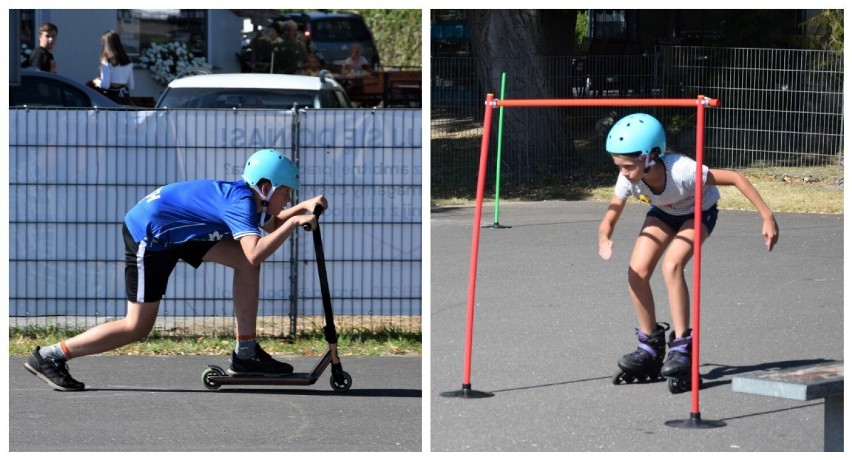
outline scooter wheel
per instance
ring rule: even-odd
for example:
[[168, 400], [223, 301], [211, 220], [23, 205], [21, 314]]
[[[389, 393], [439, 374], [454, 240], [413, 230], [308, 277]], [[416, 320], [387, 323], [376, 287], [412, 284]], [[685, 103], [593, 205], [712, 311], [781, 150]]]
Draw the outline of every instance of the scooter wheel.
[[202, 382], [205, 388], [209, 390], [215, 390], [220, 388], [221, 384], [210, 381], [210, 377], [224, 376], [224, 374], [217, 369], [212, 368], [208, 368], [203, 372], [202, 377]]
[[351, 386], [352, 382], [351, 376], [345, 371], [341, 371], [342, 381], [338, 382], [336, 379], [334, 373], [330, 378], [330, 384], [332, 388], [335, 392], [344, 392], [348, 390]]

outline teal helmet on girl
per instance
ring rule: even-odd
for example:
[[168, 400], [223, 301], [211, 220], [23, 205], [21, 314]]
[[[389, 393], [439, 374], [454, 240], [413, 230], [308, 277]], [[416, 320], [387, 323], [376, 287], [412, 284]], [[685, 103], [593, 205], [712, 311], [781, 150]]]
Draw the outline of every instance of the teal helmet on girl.
[[255, 188], [260, 180], [265, 179], [270, 181], [273, 189], [283, 185], [288, 187], [293, 190], [298, 189], [300, 185], [298, 169], [284, 154], [273, 149], [264, 149], [256, 152], [250, 156], [246, 163], [242, 176], [248, 185]]
[[636, 113], [624, 117], [614, 124], [608, 135], [605, 148], [611, 155], [626, 155], [637, 154], [649, 156], [654, 148], [659, 148], [659, 157], [664, 157], [666, 149], [666, 138], [663, 126], [657, 119], [650, 115], [642, 113]]

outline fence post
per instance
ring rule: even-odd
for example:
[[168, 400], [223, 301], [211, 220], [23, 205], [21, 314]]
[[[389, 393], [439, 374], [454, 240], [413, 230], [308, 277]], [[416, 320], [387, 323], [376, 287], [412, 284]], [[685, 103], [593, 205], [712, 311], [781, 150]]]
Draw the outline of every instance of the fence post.
[[[298, 249], [299, 231], [293, 231], [291, 237], [290, 276], [290, 311], [289, 316], [290, 322], [289, 333], [291, 337], [295, 336], [297, 331], [298, 305], [298, 273], [300, 265], [298, 263]], [[298, 172], [299, 169], [299, 148], [300, 144], [299, 133], [300, 129], [299, 114], [299, 110], [295, 104], [291, 110], [293, 115], [291, 122], [291, 145], [293, 153], [293, 162]], [[294, 204], [299, 202], [299, 189], [293, 191], [291, 200]]]

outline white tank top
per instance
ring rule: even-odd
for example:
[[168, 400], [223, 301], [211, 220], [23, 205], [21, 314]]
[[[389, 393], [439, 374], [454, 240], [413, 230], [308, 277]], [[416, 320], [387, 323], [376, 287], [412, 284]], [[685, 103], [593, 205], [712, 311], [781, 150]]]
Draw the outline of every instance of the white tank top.
[[[666, 175], [665, 187], [662, 193], [658, 195], [653, 193], [643, 180], [636, 184], [631, 184], [623, 175], [619, 174], [615, 188], [615, 195], [626, 201], [631, 195], [642, 201], [656, 207], [669, 214], [679, 216], [694, 213], [695, 180], [697, 163], [692, 159], [683, 155], [671, 153], [660, 159], [665, 167]], [[721, 198], [717, 186], [703, 186], [702, 210], [707, 210]], [[702, 185], [706, 184], [709, 167], [702, 165]]]

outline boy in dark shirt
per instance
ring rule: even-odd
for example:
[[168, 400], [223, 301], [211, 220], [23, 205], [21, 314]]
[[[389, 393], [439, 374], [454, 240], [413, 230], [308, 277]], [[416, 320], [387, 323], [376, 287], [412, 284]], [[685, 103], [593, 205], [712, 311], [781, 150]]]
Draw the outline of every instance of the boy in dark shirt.
[[52, 50], [55, 44], [58, 33], [58, 28], [52, 23], [41, 24], [39, 36], [39, 45], [32, 53], [26, 67], [34, 67], [42, 71], [57, 73], [57, 67], [55, 59], [52, 53]]

